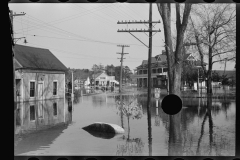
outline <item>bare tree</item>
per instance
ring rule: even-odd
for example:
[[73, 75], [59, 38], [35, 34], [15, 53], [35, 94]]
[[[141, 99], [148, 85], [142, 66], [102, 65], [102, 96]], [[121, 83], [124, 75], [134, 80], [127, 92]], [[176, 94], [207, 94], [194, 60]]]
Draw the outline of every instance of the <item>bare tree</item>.
[[[213, 64], [219, 62], [230, 61], [235, 60], [236, 48], [236, 9], [235, 11], [236, 6], [233, 4], [198, 4], [193, 6], [194, 10], [191, 12], [189, 28], [187, 30], [187, 34], [186, 45], [193, 45], [192, 49], [199, 53], [200, 61], [201, 59], [201, 64], [204, 74], [207, 79], [207, 93], [212, 94], [212, 88], [211, 84], [212, 80], [212, 72]], [[208, 70], [204, 67], [203, 63], [205, 59], [208, 59]]]
[[185, 5], [182, 18], [181, 17], [180, 10], [180, 6], [177, 2], [176, 5], [176, 29], [177, 33], [176, 40], [176, 45], [175, 52], [173, 51], [173, 47], [171, 25], [171, 4], [169, 3], [157, 3], [157, 6], [160, 14], [162, 18], [164, 31], [165, 41], [165, 47], [167, 56], [168, 68], [169, 89], [169, 93], [180, 95], [181, 77], [182, 70], [183, 54], [183, 48], [184, 44], [183, 42], [184, 38], [184, 34], [188, 23], [188, 18], [190, 14], [191, 8], [191, 4], [185, 4]]

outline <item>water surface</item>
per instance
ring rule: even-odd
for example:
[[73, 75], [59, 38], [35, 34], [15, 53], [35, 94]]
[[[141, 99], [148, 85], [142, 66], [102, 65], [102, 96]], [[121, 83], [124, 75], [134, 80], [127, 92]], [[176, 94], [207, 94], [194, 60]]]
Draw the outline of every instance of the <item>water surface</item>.
[[[109, 93], [107, 93], [81, 97], [75, 101], [58, 100], [57, 110], [54, 108], [53, 101], [44, 102], [43, 107], [43, 111], [30, 109], [30, 104], [23, 104], [19, 105], [19, 110], [16, 115], [18, 132], [23, 133], [33, 129], [34, 132], [15, 140], [15, 155], [83, 155], [106, 155], [113, 156], [128, 155], [146, 156], [151, 155], [156, 156], [193, 155], [235, 155], [235, 110], [236, 106], [235, 101], [225, 100], [218, 100], [212, 99], [210, 102], [205, 99], [183, 99], [183, 108], [181, 112], [174, 116], [170, 116], [164, 113], [161, 108], [161, 99], [151, 99], [151, 106], [149, 110], [147, 108], [147, 94], [137, 94], [129, 93], [129, 95], [113, 95]], [[91, 134], [81, 128], [94, 122], [103, 122], [116, 124], [124, 128], [125, 133], [116, 135]], [[35, 115], [35, 121], [29, 119], [34, 119], [33, 114]], [[41, 113], [42, 117], [36, 116]], [[68, 109], [72, 104], [72, 109]], [[45, 126], [50, 126], [47, 130]], [[126, 105], [132, 103], [130, 106]]]

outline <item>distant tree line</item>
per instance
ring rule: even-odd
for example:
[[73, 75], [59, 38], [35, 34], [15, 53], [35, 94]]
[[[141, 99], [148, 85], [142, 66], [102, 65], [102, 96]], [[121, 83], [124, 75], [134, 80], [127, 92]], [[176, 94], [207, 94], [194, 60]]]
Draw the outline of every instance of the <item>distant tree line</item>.
[[[103, 72], [104, 70], [106, 74], [110, 76], [115, 76], [115, 80], [120, 81], [120, 75], [121, 67], [119, 66], [114, 66], [113, 64], [104, 66], [105, 65], [99, 64], [94, 64], [91, 69], [80, 69], [68, 68], [68, 70], [66, 73], [66, 83], [71, 82], [72, 80], [72, 71], [73, 73], [73, 81], [75, 81], [77, 79], [81, 80], [85, 80], [89, 77], [91, 79], [93, 78], [93, 74], [97, 74]], [[133, 74], [129, 67], [128, 66], [124, 66], [123, 68], [122, 81], [124, 83], [129, 83], [132, 81], [131, 76]]]
[[[190, 64], [184, 64], [183, 67], [182, 77], [182, 81], [183, 83], [186, 82], [189, 87], [193, 86], [193, 83], [197, 81], [199, 75], [200, 82], [206, 80], [206, 76], [201, 68], [199, 70], [199, 74], [198, 76], [198, 71], [195, 67]], [[229, 75], [225, 73], [221, 74], [220, 74], [216, 71], [213, 70], [212, 73], [212, 81], [215, 82], [221, 82], [222, 85], [235, 85], [236, 83], [236, 81], [230, 77], [229, 76]]]

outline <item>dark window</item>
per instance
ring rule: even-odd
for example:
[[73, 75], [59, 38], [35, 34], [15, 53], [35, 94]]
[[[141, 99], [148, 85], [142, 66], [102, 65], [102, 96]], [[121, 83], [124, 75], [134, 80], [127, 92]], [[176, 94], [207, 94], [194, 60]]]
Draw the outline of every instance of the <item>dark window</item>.
[[158, 73], [162, 73], [162, 68], [158, 68]]
[[139, 72], [140, 76], [142, 74], [142, 70], [140, 70]]
[[152, 73], [156, 73], [156, 69], [152, 69]]
[[53, 115], [56, 116], [57, 114], [57, 103], [55, 101], [53, 104]]
[[147, 74], [147, 70], [143, 70], [143, 74]]
[[16, 111], [16, 125], [19, 126], [21, 125], [20, 110], [20, 109], [19, 107]]
[[30, 82], [30, 97], [34, 97], [35, 89], [35, 82]]
[[169, 70], [167, 68], [163, 68], [163, 72], [167, 72]]
[[53, 82], [53, 95], [57, 95], [57, 82]]
[[36, 120], [35, 119], [35, 107], [36, 106], [32, 105], [30, 107], [30, 121]]

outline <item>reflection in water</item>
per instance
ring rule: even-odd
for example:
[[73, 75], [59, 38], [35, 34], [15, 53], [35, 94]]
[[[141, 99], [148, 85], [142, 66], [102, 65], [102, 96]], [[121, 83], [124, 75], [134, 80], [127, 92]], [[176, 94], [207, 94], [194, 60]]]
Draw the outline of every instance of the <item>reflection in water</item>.
[[25, 153], [30, 151], [34, 151], [41, 150], [50, 146], [59, 135], [62, 134], [63, 130], [64, 130], [69, 126], [65, 125], [57, 125], [53, 127], [52, 127], [47, 130], [41, 131], [42, 132], [37, 132], [30, 134], [26, 137], [20, 138], [20, 141], [16, 143], [15, 141], [15, 147], [17, 144], [17, 149], [15, 148], [14, 154], [16, 155]]
[[[224, 99], [219, 100], [213, 99], [183, 98], [183, 106], [185, 106], [178, 115], [170, 116], [166, 114], [162, 111], [160, 100], [151, 99], [151, 103], [147, 101], [147, 96], [143, 94], [133, 96], [127, 95], [116, 96], [112, 95], [107, 97], [105, 94], [90, 96], [84, 96], [84, 101], [80, 98], [80, 103], [75, 104], [72, 99], [68, 99], [64, 100], [66, 104], [64, 108], [64, 102], [60, 100], [52, 100], [48, 102], [43, 101], [23, 103], [19, 103], [15, 113], [16, 133], [36, 131], [19, 141], [15, 141], [15, 153], [20, 154], [36, 154], [40, 153], [49, 155], [62, 154], [79, 155], [95, 153], [105, 155], [112, 155], [114, 154], [126, 156], [131, 155], [147, 155], [160, 156], [164, 155], [191, 156], [203, 156], [214, 155], [218, 156], [225, 155], [235, 155], [235, 101]], [[97, 137], [102, 138], [95, 138], [79, 128], [95, 121], [105, 121], [111, 123], [119, 123], [125, 130], [125, 134], [112, 137], [112, 135], [103, 135], [96, 133], [92, 133]], [[69, 126], [65, 125], [61, 125], [72, 121], [72, 112], [73, 114], [74, 124]], [[45, 130], [41, 130], [50, 126], [55, 126]], [[132, 102], [132, 107], [129, 102]], [[118, 110], [118, 115], [115, 114]], [[151, 122], [155, 123], [152, 126]]]
[[150, 109], [151, 107], [150, 103], [151, 99], [148, 99], [147, 106], [147, 114], [148, 128], [148, 138], [149, 152], [149, 156], [152, 156], [152, 134], [151, 119], [151, 113]]
[[203, 119], [203, 121], [201, 126], [201, 130], [200, 135], [198, 142], [196, 153], [197, 156], [202, 155], [200, 153], [200, 149], [199, 151], [201, 142], [204, 132], [204, 127], [207, 117], [207, 111]]
[[123, 115], [127, 117], [128, 125], [128, 134], [127, 139], [123, 134], [122, 140], [125, 140], [126, 142], [125, 144], [121, 145], [117, 145], [117, 151], [116, 155], [129, 155], [127, 156], [134, 154], [141, 154], [143, 150], [144, 144], [141, 139], [142, 138], [130, 138], [130, 118], [135, 119], [141, 119], [143, 114], [142, 111], [142, 107], [137, 101], [137, 97], [135, 96], [131, 96], [123, 97], [123, 96], [120, 92], [120, 95], [115, 98], [117, 108], [118, 108], [121, 118], [121, 124], [123, 129]]
[[[64, 99], [53, 99], [55, 100], [35, 101], [31, 102], [19, 103], [17, 104], [16, 117], [16, 134], [24, 133], [26, 132], [27, 133], [38, 130], [50, 127], [63, 122], [68, 122], [68, 124], [71, 120], [71, 113], [65, 111]], [[72, 103], [72, 101], [68, 103], [68, 104]]]
[[[184, 107], [179, 114], [173, 116], [169, 116], [162, 111], [161, 107], [151, 109], [152, 116], [156, 117], [155, 118], [155, 123], [154, 127], [161, 127], [160, 122], [161, 120], [169, 134], [168, 146], [169, 150], [169, 155], [180, 155], [202, 155], [234, 155], [234, 136], [235, 132], [234, 127], [234, 123], [235, 111], [231, 111], [231, 115], [232, 119], [228, 118], [228, 111], [235, 106], [235, 102], [232, 102], [228, 99], [214, 99], [210, 97], [208, 99], [204, 98], [191, 98], [193, 99], [186, 98], [182, 98]], [[138, 97], [138, 102], [144, 106], [146, 106], [147, 101], [147, 97], [142, 95]], [[156, 99], [152, 99], [150, 104], [154, 104], [156, 107], [159, 106]], [[147, 113], [147, 107], [143, 107], [143, 113]], [[208, 126], [204, 125], [208, 121]], [[226, 127], [231, 130], [225, 130]]]
[[[169, 156], [194, 155], [200, 156], [205, 155], [221, 155], [221, 149], [233, 152], [235, 151], [224, 147], [229, 146], [230, 149], [234, 145], [222, 140], [227, 139], [233, 142], [229, 135], [225, 131], [225, 133], [217, 131], [213, 121], [212, 113], [214, 113], [214, 117], [219, 116], [224, 110], [225, 106], [220, 103], [214, 102], [211, 96], [206, 99], [206, 104], [204, 103], [197, 108], [196, 107], [190, 107], [182, 110], [180, 114], [169, 117], [170, 124], [169, 131]], [[194, 123], [194, 117], [202, 118], [202, 122], [200, 126], [193, 125]], [[215, 123], [219, 123], [218, 120], [216, 118]], [[224, 131], [225, 126], [220, 129]], [[208, 119], [208, 126], [205, 125]], [[194, 105], [193, 101], [190, 102]]]
[[98, 138], [109, 139], [113, 138], [116, 134], [115, 133], [107, 132], [95, 131], [89, 130], [82, 128], [90, 134], [93, 135], [93, 136]]
[[158, 106], [159, 99], [156, 99], [156, 110], [155, 121], [154, 125], [156, 126], [160, 126], [160, 117], [158, 113], [158, 108], [159, 104]]
[[121, 139], [126, 141], [126, 143], [122, 145], [117, 145], [117, 150], [116, 155], [119, 156], [126, 156], [137, 155], [141, 155], [143, 153], [144, 143], [141, 138], [131, 138], [133, 139], [126, 138], [123, 134], [123, 137]]
[[170, 156], [181, 156], [183, 154], [182, 149], [183, 149], [182, 146], [181, 128], [181, 110], [180, 112], [174, 115], [169, 115], [169, 144], [168, 149], [169, 147], [168, 154]]

